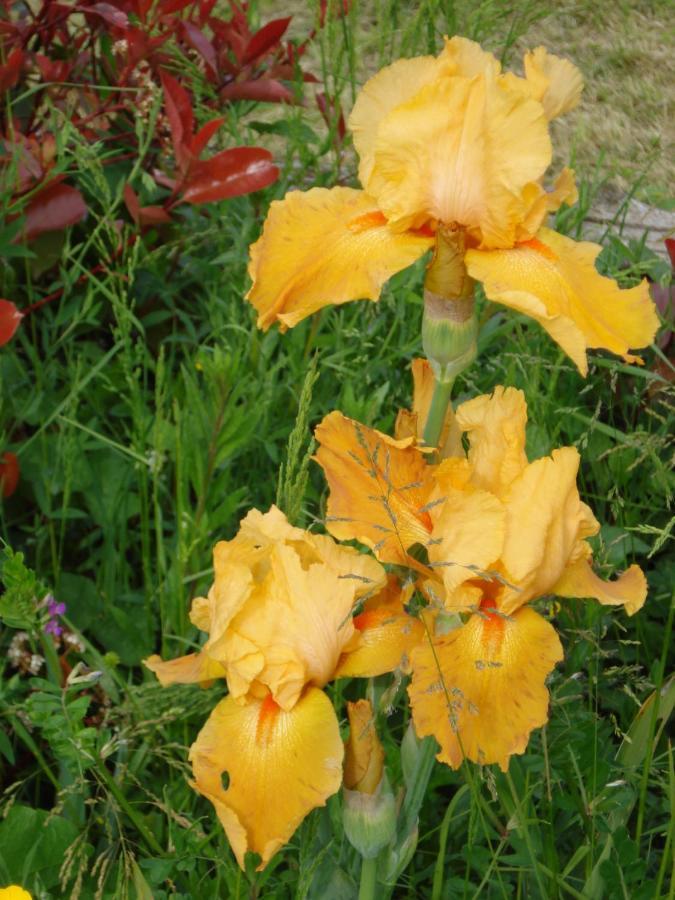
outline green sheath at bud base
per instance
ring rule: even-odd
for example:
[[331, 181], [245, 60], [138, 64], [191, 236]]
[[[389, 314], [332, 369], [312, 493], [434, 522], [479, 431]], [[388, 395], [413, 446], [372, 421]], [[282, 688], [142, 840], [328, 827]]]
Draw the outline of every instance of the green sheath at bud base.
[[474, 281], [469, 277], [464, 262], [465, 240], [463, 231], [441, 229], [437, 234], [436, 248], [425, 278], [424, 301], [425, 305], [422, 329], [423, 349], [439, 382], [450, 382], [473, 362], [477, 353], [477, 325], [474, 306]]
[[343, 789], [343, 821], [345, 834], [350, 842], [364, 859], [374, 859], [384, 847], [388, 845], [395, 834], [397, 819], [396, 801], [385, 773], [382, 778], [375, 792], [371, 794]]

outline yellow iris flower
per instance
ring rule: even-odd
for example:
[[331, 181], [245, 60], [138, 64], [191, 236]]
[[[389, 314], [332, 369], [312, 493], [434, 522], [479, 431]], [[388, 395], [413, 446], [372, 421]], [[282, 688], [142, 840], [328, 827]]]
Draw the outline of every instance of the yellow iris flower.
[[19, 886], [15, 885], [12, 885], [4, 888], [0, 888], [0, 900], [32, 900], [31, 895], [25, 890]]
[[289, 192], [283, 200], [272, 203], [261, 237], [251, 248], [249, 271], [253, 284], [247, 297], [259, 313], [258, 324], [264, 330], [277, 321], [284, 330], [325, 306], [360, 299], [377, 300], [384, 282], [435, 246], [437, 234], [461, 231], [468, 274], [482, 283], [489, 298], [535, 318], [586, 375], [586, 348], [604, 348], [633, 361], [627, 350], [649, 345], [659, 324], [646, 283], [621, 291], [613, 280], [601, 276], [593, 265], [601, 247], [587, 242], [575, 242], [543, 226], [548, 213], [577, 198], [572, 171], [563, 170], [550, 193], [541, 184], [552, 157], [548, 121], [577, 105], [582, 89], [581, 75], [572, 64], [540, 48], [525, 55], [525, 78], [503, 72], [497, 59], [470, 40], [454, 36], [439, 55], [398, 60], [367, 81], [348, 120], [360, 161], [359, 176], [363, 190], [340, 187]]
[[420, 641], [420, 623], [406, 614], [398, 585], [373, 558], [337, 544], [329, 536], [315, 535], [291, 526], [281, 512], [274, 506], [265, 515], [254, 509], [246, 516], [235, 539], [217, 544], [214, 549], [215, 580], [206, 598], [194, 599], [190, 620], [209, 636], [200, 652], [167, 662], [154, 655], [144, 662], [163, 683], [206, 683], [216, 678], [226, 678], [230, 694], [218, 703], [189, 752], [194, 774], [193, 787], [212, 802], [241, 867], [248, 849], [261, 855], [261, 869], [289, 839], [306, 814], [338, 790], [342, 781], [343, 749], [336, 712], [322, 688], [333, 678], [345, 675], [365, 677], [381, 674], [406, 663], [408, 652]]
[[[316, 458], [323, 468], [330, 488], [327, 510], [327, 528], [337, 539], [356, 539], [369, 546], [380, 560], [406, 566], [417, 573], [417, 585], [430, 602], [423, 616], [427, 634], [411, 654], [413, 675], [409, 692], [418, 736], [434, 735], [440, 745], [439, 759], [457, 768], [465, 757], [479, 763], [497, 763], [505, 769], [512, 754], [524, 752], [531, 731], [547, 721], [548, 695], [544, 680], [564, 654], [553, 626], [527, 604], [546, 595], [574, 598], [595, 598], [602, 604], [623, 605], [629, 616], [640, 609], [646, 597], [646, 582], [640, 567], [634, 564], [614, 582], [605, 582], [593, 572], [588, 540], [600, 527], [588, 506], [581, 501], [576, 484], [580, 454], [570, 446], [530, 463], [525, 454], [526, 404], [521, 390], [497, 387], [492, 395], [481, 396], [459, 405], [452, 427], [468, 436], [468, 455], [455, 442], [452, 455], [433, 465], [411, 430], [411, 416], [400, 416], [395, 439], [332, 412], [315, 430], [319, 447]], [[443, 610], [463, 614], [462, 626], [445, 634]], [[417, 362], [417, 384], [423, 388], [428, 379], [427, 364]], [[417, 396], [417, 411], [426, 400]], [[412, 414], [413, 431], [419, 413]]]

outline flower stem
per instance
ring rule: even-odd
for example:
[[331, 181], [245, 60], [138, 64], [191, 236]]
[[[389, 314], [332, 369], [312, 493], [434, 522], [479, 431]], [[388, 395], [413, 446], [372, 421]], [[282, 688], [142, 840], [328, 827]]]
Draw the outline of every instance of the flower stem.
[[376, 896], [377, 876], [377, 857], [368, 859], [363, 857], [362, 864], [358, 900], [375, 900]]
[[454, 380], [442, 381], [435, 379], [434, 390], [424, 430], [424, 441], [427, 446], [432, 447], [437, 447], [440, 440], [446, 413], [450, 399]]

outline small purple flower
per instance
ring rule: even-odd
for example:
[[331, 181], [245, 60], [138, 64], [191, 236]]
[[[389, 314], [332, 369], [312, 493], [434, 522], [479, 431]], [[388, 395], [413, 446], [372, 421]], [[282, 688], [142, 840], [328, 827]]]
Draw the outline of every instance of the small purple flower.
[[54, 595], [48, 595], [48, 601], [47, 603], [49, 616], [51, 617], [63, 615], [66, 611], [66, 604], [62, 602], [57, 602], [53, 596]]
[[44, 599], [43, 604], [46, 602], [47, 607], [48, 619], [44, 627], [44, 632], [58, 637], [62, 634], [63, 630], [57, 620], [57, 618], [66, 612], [66, 604], [62, 602], [57, 602], [52, 594], [48, 594]]
[[44, 627], [44, 632], [59, 637], [62, 633], [63, 629], [61, 627], [57, 622], [52, 619], [50, 619]]

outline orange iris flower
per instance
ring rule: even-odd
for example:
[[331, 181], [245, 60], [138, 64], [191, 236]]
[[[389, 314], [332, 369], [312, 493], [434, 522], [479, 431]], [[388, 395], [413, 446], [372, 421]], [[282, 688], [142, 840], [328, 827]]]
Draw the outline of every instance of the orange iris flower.
[[[602, 604], [623, 605], [629, 616], [641, 608], [646, 596], [646, 581], [640, 568], [633, 564], [617, 581], [606, 583], [593, 571], [588, 540], [600, 527], [588, 506], [581, 501], [576, 484], [580, 456], [573, 446], [554, 450], [551, 455], [529, 463], [525, 453], [526, 404], [521, 390], [497, 387], [492, 395], [480, 396], [460, 405], [445, 434], [462, 431], [468, 438], [468, 455], [456, 440], [449, 443], [454, 454], [433, 465], [416, 437], [418, 414], [399, 417], [397, 438], [392, 438], [333, 412], [317, 427], [318, 459], [330, 486], [326, 528], [340, 540], [356, 539], [369, 546], [380, 560], [408, 567], [416, 572], [417, 586], [430, 603], [422, 615], [427, 635], [411, 653], [413, 675], [409, 692], [418, 736], [434, 735], [440, 745], [439, 759], [456, 768], [465, 758], [482, 763], [497, 763], [505, 769], [512, 754], [524, 752], [531, 731], [547, 721], [548, 693], [544, 680], [564, 654], [554, 627], [528, 604], [547, 595], [574, 598], [595, 598]], [[415, 361], [419, 411], [432, 376], [427, 362]], [[447, 631], [448, 612], [459, 613], [464, 620], [460, 627]]]
[[206, 598], [194, 599], [190, 620], [209, 636], [199, 652], [167, 662], [153, 655], [145, 663], [163, 683], [205, 683], [217, 678], [226, 678], [230, 694], [218, 703], [190, 750], [195, 789], [212, 802], [241, 867], [248, 850], [261, 855], [260, 869], [289, 839], [304, 817], [341, 787], [344, 750], [335, 709], [322, 687], [339, 676], [374, 676], [405, 665], [408, 652], [419, 642], [422, 624], [405, 613], [399, 587], [374, 558], [338, 544], [329, 536], [315, 535], [291, 526], [279, 509], [273, 507], [265, 515], [254, 509], [246, 516], [235, 539], [217, 544], [214, 549], [215, 580]]
[[435, 244], [437, 230], [462, 230], [466, 249], [464, 263], [471, 277], [483, 283], [487, 297], [536, 319], [586, 375], [586, 348], [604, 348], [635, 362], [627, 350], [649, 345], [659, 324], [646, 282], [624, 291], [594, 268], [599, 245], [574, 241], [544, 227], [549, 213], [577, 198], [573, 172], [563, 169], [550, 193], [541, 184], [552, 157], [549, 121], [577, 105], [583, 87], [579, 71], [569, 62], [538, 49], [525, 55], [525, 78], [502, 72], [499, 61], [470, 40], [454, 36], [439, 55], [400, 60], [380, 71], [364, 85], [348, 121], [360, 159], [359, 176], [363, 190], [340, 187], [289, 192], [283, 200], [272, 203], [261, 237], [251, 248], [249, 271], [253, 284], [247, 296], [258, 312], [258, 325], [265, 330], [276, 321], [285, 330], [325, 306], [360, 299], [378, 300], [383, 284], [397, 272], [411, 265]]

